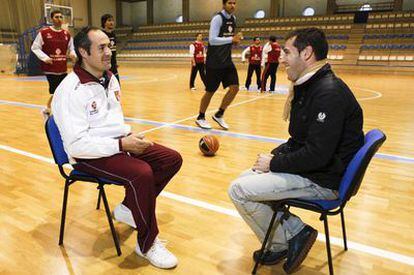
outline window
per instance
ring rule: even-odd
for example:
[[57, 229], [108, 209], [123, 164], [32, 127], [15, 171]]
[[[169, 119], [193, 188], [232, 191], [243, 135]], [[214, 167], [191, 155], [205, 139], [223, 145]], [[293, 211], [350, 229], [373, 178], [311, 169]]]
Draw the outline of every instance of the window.
[[372, 6], [371, 8], [370, 4], [363, 4], [360, 8], [359, 10], [362, 11], [371, 11], [372, 10]]
[[182, 23], [183, 21], [183, 16], [181, 15], [177, 17], [175, 21], [177, 22], [175, 23]]
[[305, 16], [311, 16], [315, 15], [315, 10], [311, 7], [307, 7], [303, 10], [302, 15]]
[[265, 15], [266, 15], [264, 10], [257, 10], [254, 15], [254, 18], [259, 19], [261, 19], [265, 17]]

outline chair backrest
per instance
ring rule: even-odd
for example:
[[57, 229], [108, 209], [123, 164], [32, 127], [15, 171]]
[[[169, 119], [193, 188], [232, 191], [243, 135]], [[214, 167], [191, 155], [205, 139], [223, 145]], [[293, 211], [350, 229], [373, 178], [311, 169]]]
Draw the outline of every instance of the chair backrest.
[[385, 134], [380, 130], [378, 129], [374, 129], [369, 131], [365, 136], [364, 144], [358, 151], [354, 156], [348, 165], [340, 184], [339, 193], [339, 198], [342, 202], [343, 205], [353, 196], [358, 192], [360, 186], [366, 170], [372, 158], [384, 142], [386, 138]]
[[52, 153], [56, 164], [60, 166], [60, 167], [65, 164], [69, 162], [68, 157], [65, 151], [64, 152], [63, 142], [58, 128], [54, 120], [53, 116], [51, 116], [46, 120], [45, 127], [46, 133]]

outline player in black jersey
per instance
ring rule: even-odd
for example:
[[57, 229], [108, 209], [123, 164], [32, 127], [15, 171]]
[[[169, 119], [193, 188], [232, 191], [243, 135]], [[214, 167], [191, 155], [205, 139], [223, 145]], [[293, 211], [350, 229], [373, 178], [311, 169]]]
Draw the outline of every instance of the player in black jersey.
[[111, 62], [111, 66], [110, 71], [115, 75], [119, 83], [119, 76], [117, 68], [118, 68], [116, 57], [117, 49], [116, 47], [117, 41], [115, 33], [114, 34], [115, 24], [114, 17], [110, 14], [104, 14], [101, 18], [101, 25], [102, 29], [109, 38], [110, 40], [110, 48], [112, 52]]
[[242, 33], [235, 33], [236, 25], [236, 19], [233, 14], [235, 10], [236, 0], [223, 0], [223, 10], [217, 13], [212, 19], [210, 23], [209, 40], [206, 64], [206, 91], [200, 103], [199, 114], [195, 122], [200, 127], [204, 129], [211, 129], [210, 125], [205, 118], [205, 113], [213, 95], [221, 84], [225, 88], [230, 87], [223, 99], [219, 109], [212, 117], [223, 129], [227, 130], [228, 126], [223, 117], [224, 112], [234, 99], [239, 90], [239, 81], [236, 68], [232, 60], [231, 51], [233, 44], [238, 44], [242, 38]]

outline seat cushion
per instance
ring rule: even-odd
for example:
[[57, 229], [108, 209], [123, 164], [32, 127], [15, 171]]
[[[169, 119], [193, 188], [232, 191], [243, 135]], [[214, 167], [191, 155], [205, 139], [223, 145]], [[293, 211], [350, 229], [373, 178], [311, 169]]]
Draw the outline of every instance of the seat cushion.
[[74, 169], [73, 169], [70, 174], [69, 177], [75, 180], [85, 181], [96, 182], [101, 182], [107, 184], [112, 184], [121, 185], [123, 184], [113, 180], [112, 180], [101, 177], [94, 176], [84, 172]]

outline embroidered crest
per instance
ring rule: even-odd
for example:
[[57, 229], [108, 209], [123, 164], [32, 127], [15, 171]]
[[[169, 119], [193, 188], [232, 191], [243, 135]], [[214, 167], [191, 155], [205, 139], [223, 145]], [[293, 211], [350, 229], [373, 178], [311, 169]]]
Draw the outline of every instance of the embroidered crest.
[[93, 115], [98, 113], [97, 105], [96, 101], [93, 101], [91, 104], [91, 110], [89, 112], [90, 115]]
[[325, 122], [326, 116], [327, 115], [323, 112], [321, 112], [318, 114], [317, 121], [322, 123]]

